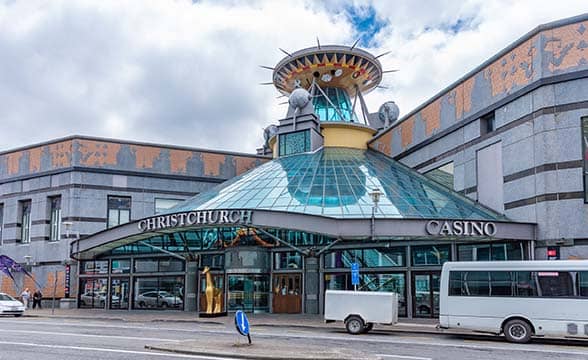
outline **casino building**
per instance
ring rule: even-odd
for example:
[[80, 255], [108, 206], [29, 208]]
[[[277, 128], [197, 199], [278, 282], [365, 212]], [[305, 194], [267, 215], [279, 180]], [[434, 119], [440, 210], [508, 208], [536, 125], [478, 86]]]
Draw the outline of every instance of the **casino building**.
[[[80, 297], [89, 289], [109, 288], [109, 308], [180, 308], [189, 311], [211, 312], [213, 305], [219, 312], [244, 311], [283, 313], [321, 313], [325, 289], [352, 289], [349, 267], [353, 262], [360, 265], [360, 290], [399, 292], [402, 316], [435, 317], [438, 313], [439, 277], [442, 263], [449, 260], [470, 259], [485, 253], [492, 259], [527, 259], [533, 256], [534, 224], [514, 221], [424, 176], [378, 151], [369, 148], [368, 144], [378, 131], [385, 131], [396, 119], [398, 111], [394, 103], [386, 103], [378, 113], [370, 114], [362, 97], [380, 83], [384, 71], [377, 57], [357, 48], [340, 46], [322, 46], [300, 50], [289, 55], [273, 69], [273, 85], [290, 99], [286, 117], [266, 129], [264, 153], [271, 154], [272, 160], [183, 202], [159, 215], [138, 219], [92, 235], [73, 244], [73, 257], [81, 261], [79, 280]], [[93, 306], [85, 301], [81, 306]]]
[[[554, 257], [588, 259], [588, 91], [588, 14], [537, 27], [401, 119], [393, 102], [384, 103], [376, 113], [369, 110], [364, 100], [386, 74], [377, 57], [354, 46], [318, 46], [290, 53], [272, 69], [272, 85], [289, 100], [285, 117], [264, 130], [264, 145], [258, 156], [82, 137], [74, 137], [0, 153], [0, 224], [1, 251], [19, 260], [32, 253], [32, 272], [49, 283], [55, 269], [79, 307], [118, 309], [176, 309], [209, 315], [239, 310], [278, 313], [321, 313], [326, 289], [352, 289], [350, 268], [352, 263], [360, 264], [360, 290], [399, 292], [402, 317], [437, 317], [441, 265], [448, 260], [515, 260]], [[56, 228], [53, 209], [58, 209], [72, 231]]]

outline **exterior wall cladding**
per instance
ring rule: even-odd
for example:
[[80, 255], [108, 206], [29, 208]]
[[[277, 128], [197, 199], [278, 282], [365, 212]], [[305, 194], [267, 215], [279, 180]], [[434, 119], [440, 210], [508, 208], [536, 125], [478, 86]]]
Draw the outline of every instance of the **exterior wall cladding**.
[[[62, 225], [60, 241], [49, 242], [50, 226], [50, 208], [49, 197], [61, 196], [61, 221], [72, 222], [70, 238], [88, 235], [107, 228], [107, 196], [123, 196], [131, 198], [131, 220], [153, 215], [155, 211], [155, 199], [185, 199], [270, 160], [260, 156], [118, 141], [114, 140], [75, 136], [0, 153], [0, 203], [4, 208], [3, 224], [0, 242], [0, 253], [5, 254], [22, 263], [27, 255], [33, 262], [32, 272], [45, 295], [52, 294], [56, 273], [59, 284], [63, 284], [65, 279], [64, 262], [69, 259], [69, 241], [66, 237], [66, 230]], [[31, 244], [22, 244], [18, 241], [21, 233], [19, 202], [31, 200]], [[0, 291], [15, 293], [13, 282], [7, 276], [3, 276]], [[36, 287], [31, 279], [17, 279], [17, 282], [32, 289]], [[72, 267], [71, 293], [74, 298], [76, 293], [74, 275], [78, 272]], [[57, 298], [64, 295], [63, 285], [57, 287]]]
[[[538, 27], [410, 113], [370, 142], [371, 148], [385, 153], [422, 172], [453, 162], [454, 168], [454, 189], [478, 200], [476, 152], [489, 145], [500, 143], [502, 154], [502, 174], [504, 186], [504, 213], [513, 220], [538, 223], [536, 259], [546, 258], [545, 245], [561, 245], [561, 258], [588, 258], [588, 205], [584, 201], [581, 118], [588, 115], [588, 14]], [[485, 134], [481, 129], [481, 118], [494, 113], [495, 130]]]

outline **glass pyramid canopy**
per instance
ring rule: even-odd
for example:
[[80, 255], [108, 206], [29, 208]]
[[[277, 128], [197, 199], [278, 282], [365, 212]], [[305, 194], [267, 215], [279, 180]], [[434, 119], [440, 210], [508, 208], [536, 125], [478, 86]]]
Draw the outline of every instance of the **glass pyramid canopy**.
[[388, 157], [372, 150], [327, 147], [313, 152], [282, 157], [266, 163], [212, 189], [189, 199], [168, 211], [168, 213], [193, 210], [240, 209], [268, 210], [310, 214], [338, 218], [372, 218], [372, 201], [369, 193], [376, 187], [383, 193], [376, 211], [377, 218], [505, 220], [503, 216], [483, 207], [467, 198], [452, 191]]

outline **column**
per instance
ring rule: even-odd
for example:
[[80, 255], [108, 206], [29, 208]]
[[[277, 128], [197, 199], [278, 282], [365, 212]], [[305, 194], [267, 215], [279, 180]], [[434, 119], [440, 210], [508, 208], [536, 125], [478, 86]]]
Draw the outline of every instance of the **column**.
[[193, 312], [197, 311], [197, 303], [198, 281], [198, 261], [186, 261], [186, 269], [184, 299], [184, 310], [187, 311]]
[[304, 313], [311, 314], [319, 314], [319, 296], [320, 292], [319, 285], [319, 257], [311, 257], [309, 256], [304, 258], [305, 264], [304, 278], [305, 298], [305, 306]]

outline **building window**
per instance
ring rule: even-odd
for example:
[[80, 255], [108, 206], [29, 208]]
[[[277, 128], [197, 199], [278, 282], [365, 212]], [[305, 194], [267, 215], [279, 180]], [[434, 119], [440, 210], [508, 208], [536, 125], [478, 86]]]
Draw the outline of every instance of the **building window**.
[[179, 199], [173, 199], [155, 198], [155, 214], [159, 214], [164, 212], [184, 201], [185, 200]]
[[450, 260], [451, 256], [450, 255], [451, 252], [450, 245], [426, 245], [422, 246], [411, 246], [412, 258], [412, 266], [422, 266], [437, 265], [441, 265], [445, 262]]
[[585, 197], [584, 199], [585, 203], [588, 203], [588, 117], [584, 117], [582, 120], [582, 137], [583, 149], [584, 171], [584, 187]]
[[112, 227], [126, 223], [130, 221], [131, 205], [131, 197], [108, 196], [108, 228]]
[[308, 152], [310, 151], [310, 130], [302, 131], [279, 135], [279, 155], [282, 156]]
[[424, 175], [433, 180], [445, 186], [450, 189], [454, 190], [454, 164], [455, 163], [451, 162], [432, 170], [428, 171]]
[[485, 115], [480, 118], [480, 135], [483, 136], [492, 132], [496, 130], [495, 114], [493, 110], [492, 112]]
[[285, 270], [302, 269], [302, 256], [298, 252], [292, 251], [290, 252], [278, 252], [274, 253], [274, 270]]
[[31, 201], [30, 200], [26, 201], [20, 201], [19, 206], [20, 204], [20, 219], [21, 226], [20, 243], [30, 243], [31, 239], [31, 233], [30, 235], [31, 227]]
[[62, 198], [59, 196], [49, 198], [50, 212], [50, 234], [49, 241], [56, 241], [60, 240], [61, 226], [61, 199]]
[[0, 246], [3, 245], [3, 235], [2, 237], [3, 229], [3, 224], [4, 208], [4, 204], [0, 204]]

